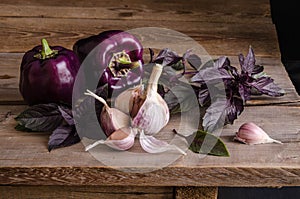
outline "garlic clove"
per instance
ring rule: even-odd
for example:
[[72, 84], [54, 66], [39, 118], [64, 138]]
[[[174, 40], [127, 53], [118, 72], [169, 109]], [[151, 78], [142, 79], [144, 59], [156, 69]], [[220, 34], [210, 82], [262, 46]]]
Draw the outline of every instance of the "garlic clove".
[[142, 84], [139, 85], [128, 89], [119, 94], [115, 99], [114, 104], [115, 108], [119, 109], [121, 111], [127, 114], [130, 114], [132, 110], [134, 103], [134, 99], [138, 97], [136, 96], [143, 96], [144, 90], [144, 85]]
[[132, 126], [144, 130], [146, 134], [151, 135], [158, 133], [168, 122], [169, 119], [167, 111], [161, 107], [161, 105], [154, 102], [150, 99], [146, 99], [146, 100], [141, 108], [135, 117], [132, 121]]
[[84, 94], [86, 95], [94, 97], [96, 99], [102, 103], [103, 103], [104, 106], [101, 112], [100, 120], [100, 124], [104, 132], [107, 136], [109, 136], [115, 131], [120, 128], [129, 126], [130, 122], [130, 118], [129, 115], [126, 114], [119, 110], [115, 108], [110, 108], [104, 99], [94, 93], [89, 90], [86, 90], [88, 91]]
[[146, 96], [144, 92], [144, 86], [142, 85], [135, 89], [134, 89], [131, 96], [132, 96], [129, 101], [129, 113], [132, 118], [134, 118], [137, 114], [141, 106], [142, 106], [146, 99]]
[[134, 129], [129, 127], [125, 127], [120, 129], [119, 129], [114, 132], [105, 140], [99, 140], [89, 145], [85, 148], [85, 151], [87, 151], [91, 149], [100, 144], [104, 144], [114, 149], [124, 151], [130, 149], [134, 144], [135, 137], [137, 133], [137, 129]]
[[131, 123], [133, 127], [138, 128], [144, 130], [146, 134], [151, 135], [158, 133], [168, 122], [170, 117], [169, 110], [167, 105], [163, 98], [157, 93], [157, 86], [159, 78], [162, 72], [163, 66], [157, 63], [153, 68], [148, 83], [145, 100], [143, 100], [143, 96], [138, 95], [133, 97], [133, 105], [131, 109], [131, 115], [133, 118]]
[[143, 130], [141, 130], [140, 133], [140, 139], [139, 137], [140, 143], [141, 145], [144, 150], [149, 153], [161, 153], [170, 150], [176, 150], [183, 154], [184, 156], [187, 153], [175, 145], [168, 144], [167, 142], [160, 140], [159, 140], [152, 136], [145, 135]]
[[269, 136], [264, 130], [255, 124], [251, 122], [249, 122], [241, 125], [239, 129], [234, 138], [234, 140], [247, 144], [251, 145], [269, 143], [277, 143], [281, 144], [283, 143], [279, 141], [271, 138]]

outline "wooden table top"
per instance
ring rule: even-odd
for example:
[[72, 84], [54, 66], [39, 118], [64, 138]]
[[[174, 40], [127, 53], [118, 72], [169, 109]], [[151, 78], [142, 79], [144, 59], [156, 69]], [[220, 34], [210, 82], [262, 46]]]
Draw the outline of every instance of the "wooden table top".
[[[40, 185], [113, 185], [170, 186], [300, 186], [300, 125], [299, 121], [300, 115], [299, 98], [280, 61], [280, 57], [275, 30], [271, 20], [268, 0], [255, 0], [251, 1], [235, 0], [193, 0], [186, 3], [182, 1], [143, 1], [131, 0], [117, 1], [97, 0], [89, 2], [79, 1], [57, 1], [31, 0], [27, 1], [13, 0], [2, 0], [0, 4], [0, 47], [0, 185], [17, 184]], [[18, 89], [19, 69], [23, 53], [40, 43], [41, 38], [46, 38], [50, 43], [64, 46], [71, 49], [76, 40], [110, 29], [121, 29], [125, 30], [141, 27], [158, 27], [171, 29], [184, 33], [200, 43], [210, 55], [216, 57], [226, 55], [237, 65], [237, 55], [241, 53], [246, 54], [250, 44], [254, 49], [258, 64], [265, 66], [265, 71], [286, 91], [286, 95], [276, 98], [265, 96], [253, 97], [247, 104], [245, 110], [233, 124], [225, 127], [221, 135], [230, 153], [230, 157], [201, 156], [190, 152], [167, 167], [150, 172], [142, 173], [130, 173], [117, 170], [104, 165], [98, 161], [89, 153], [84, 151], [84, 147], [82, 143], [48, 152], [47, 144], [50, 133], [27, 133], [14, 130], [16, 123], [13, 118], [26, 108]], [[283, 145], [273, 144], [250, 146], [231, 141], [241, 123], [252, 121], [260, 125], [271, 137], [282, 141]]]

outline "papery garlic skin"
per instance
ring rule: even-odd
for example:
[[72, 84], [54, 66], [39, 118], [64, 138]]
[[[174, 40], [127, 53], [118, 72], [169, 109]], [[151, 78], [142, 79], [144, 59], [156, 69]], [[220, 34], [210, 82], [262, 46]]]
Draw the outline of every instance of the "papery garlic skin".
[[242, 124], [239, 129], [234, 138], [234, 140], [240, 141], [240, 142], [251, 145], [269, 143], [278, 143], [282, 144], [280, 141], [270, 138], [268, 134], [261, 128], [255, 124], [251, 122], [247, 122], [247, 123]]
[[139, 85], [132, 88], [130, 88], [124, 91], [117, 96], [114, 102], [114, 107], [123, 112], [129, 115], [130, 114], [132, 110], [131, 111], [133, 104], [133, 98], [138, 95], [143, 95], [144, 91], [144, 85], [142, 84]]
[[[137, 130], [132, 128], [123, 128], [116, 131], [106, 140], [104, 144], [112, 148], [123, 151], [130, 149], [134, 144], [136, 133], [137, 135]], [[121, 135], [119, 134], [123, 134], [123, 139], [121, 139], [113, 138], [114, 134], [118, 134], [114, 137]]]
[[143, 129], [140, 133], [140, 138], [139, 136], [140, 143], [142, 147], [146, 152], [151, 153], [161, 153], [170, 150], [175, 150], [180, 152], [181, 154], [186, 155], [188, 154], [186, 152], [175, 145], [167, 143], [167, 142], [160, 140], [159, 140], [152, 136], [145, 135]]
[[147, 135], [153, 135], [157, 133], [168, 123], [169, 119], [169, 112], [167, 111], [159, 105], [158, 106], [155, 102], [154, 104], [151, 99], [147, 99], [144, 103], [139, 111], [135, 117], [132, 121], [132, 126], [136, 128], [143, 129]]
[[110, 147], [111, 148], [122, 151], [125, 151], [129, 149], [134, 145], [135, 137], [137, 133], [137, 129], [134, 129], [129, 127], [125, 127], [120, 129], [119, 129], [112, 133], [110, 137], [109, 137], [105, 140], [99, 140], [89, 145], [85, 148], [85, 151], [87, 151], [91, 149], [100, 144], [104, 144]]

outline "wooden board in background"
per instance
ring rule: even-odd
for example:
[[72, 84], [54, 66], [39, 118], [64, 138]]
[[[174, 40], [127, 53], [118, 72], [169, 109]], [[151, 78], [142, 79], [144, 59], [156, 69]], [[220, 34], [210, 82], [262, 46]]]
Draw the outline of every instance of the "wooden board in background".
[[0, 38], [1, 52], [24, 52], [28, 50], [39, 43], [41, 38], [46, 38], [54, 45], [61, 45], [71, 49], [77, 39], [100, 33], [102, 31], [110, 29], [122, 29], [126, 30], [134, 28], [147, 27], [161, 27], [179, 31], [193, 38], [206, 48], [209, 53], [213, 55], [235, 55], [242, 49], [251, 45], [256, 46], [258, 55], [263, 56], [279, 56], [276, 34], [274, 26], [271, 21], [269, 3], [267, 0], [261, 1], [252, 1], [246, 3], [242, 0], [218, 1], [195, 1], [187, 3], [182, 1], [168, 1], [160, 2], [152, 1], [142, 2], [133, 0], [123, 1], [117, 4], [115, 2], [105, 1], [82, 2], [78, 1], [63, 4], [59, 1], [39, 1], [31, 0], [26, 2], [15, 0], [13, 1], [1, 1], [0, 6], [1, 11], [0, 20], [2, 31]]

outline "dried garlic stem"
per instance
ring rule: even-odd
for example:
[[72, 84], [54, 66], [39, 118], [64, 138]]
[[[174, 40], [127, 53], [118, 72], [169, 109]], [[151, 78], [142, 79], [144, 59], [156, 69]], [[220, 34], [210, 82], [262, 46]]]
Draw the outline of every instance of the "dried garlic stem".
[[152, 96], [153, 92], [156, 96], [157, 93], [158, 83], [158, 81], [160, 77], [162, 72], [163, 66], [159, 64], [157, 64], [153, 67], [152, 72], [149, 79], [147, 89], [147, 96]]
[[91, 96], [98, 100], [99, 101], [105, 106], [108, 111], [110, 110], [110, 108], [104, 99], [97, 95], [91, 91], [87, 89], [87, 92], [83, 93], [86, 95]]

